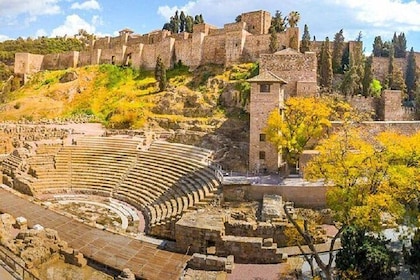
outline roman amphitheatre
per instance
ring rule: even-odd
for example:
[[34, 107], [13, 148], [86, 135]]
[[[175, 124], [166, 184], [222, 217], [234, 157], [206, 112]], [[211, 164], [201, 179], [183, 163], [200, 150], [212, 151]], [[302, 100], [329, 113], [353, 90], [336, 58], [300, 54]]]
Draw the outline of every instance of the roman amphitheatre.
[[[284, 101], [293, 96], [319, 96], [317, 55], [323, 43], [314, 41], [308, 51], [300, 52], [299, 28], [291, 27], [276, 34], [279, 45], [277, 51], [269, 51], [271, 14], [265, 11], [243, 13], [238, 21], [218, 28], [206, 23], [197, 24], [192, 33], [173, 34], [165, 30], [137, 36], [130, 30], [121, 30], [120, 36], [92, 39], [86, 51], [43, 55], [17, 52], [14, 63], [14, 76], [8, 80], [20, 79], [21, 87], [17, 90], [22, 98], [9, 98], [1, 105], [0, 116], [7, 121], [0, 124], [2, 181], [0, 208], [2, 222], [0, 259], [15, 273], [26, 279], [55, 279], [54, 274], [65, 279], [187, 279], [242, 279], [246, 276], [285, 279], [299, 278], [302, 253], [293, 237], [293, 226], [284, 210], [295, 217], [309, 212], [317, 218], [314, 232], [316, 247], [319, 251], [328, 251], [333, 236], [337, 232], [326, 204], [326, 186], [318, 182], [304, 181], [302, 172], [313, 151], [304, 152], [299, 166], [290, 177], [284, 172], [282, 160], [274, 146], [265, 141], [264, 129], [270, 112], [284, 105]], [[389, 129], [409, 134], [420, 130], [413, 107], [403, 106], [401, 90], [388, 89], [378, 97], [345, 96], [348, 103], [360, 111], [374, 113], [374, 117], [360, 125], [373, 133]], [[106, 113], [97, 108], [109, 106], [110, 96], [92, 97], [95, 91], [125, 89], [127, 85], [134, 88], [126, 95], [128, 110], [120, 109]], [[156, 90], [156, 80], [146, 74], [153, 70], [159, 56], [167, 68], [179, 72], [168, 78], [169, 87], [163, 92]], [[113, 82], [109, 76], [99, 81], [92, 73], [104, 76], [109, 69], [131, 75], [130, 67], [141, 70], [136, 79]], [[373, 64], [376, 77], [385, 77], [387, 59], [377, 57]], [[350, 41], [343, 44], [353, 58], [362, 47], [361, 42]], [[402, 69], [407, 65], [406, 59], [398, 58], [395, 63]], [[82, 272], [73, 272], [70, 267], [84, 268]], [[69, 104], [80, 106], [69, 113]], [[141, 107], [135, 107], [136, 98], [141, 99]], [[241, 89], [246, 86], [249, 90], [247, 96]], [[224, 112], [217, 111], [216, 106], [223, 106]], [[333, 248], [337, 250], [341, 244], [338, 240]], [[138, 114], [138, 108], [150, 111]], [[94, 105], [87, 110], [88, 102]]]

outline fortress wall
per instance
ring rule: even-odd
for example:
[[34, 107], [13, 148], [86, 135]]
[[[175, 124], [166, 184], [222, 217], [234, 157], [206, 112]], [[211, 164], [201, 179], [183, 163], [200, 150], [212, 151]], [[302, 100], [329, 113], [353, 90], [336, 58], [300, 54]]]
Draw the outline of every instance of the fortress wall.
[[19, 75], [36, 73], [40, 71], [42, 66], [42, 62], [44, 57], [43, 55], [39, 55], [27, 53], [15, 53], [14, 73]]
[[225, 43], [226, 53], [226, 60], [225, 64], [228, 66], [234, 63], [236, 63], [242, 61], [242, 56], [246, 39], [250, 34], [247, 31], [243, 30], [238, 30], [240, 31], [233, 31], [226, 33], [226, 39]]
[[69, 52], [68, 52], [60, 54], [58, 64], [58, 69], [62, 69], [73, 68], [77, 67], [79, 59], [79, 52], [75, 51], [71, 51]]
[[123, 60], [123, 53], [124, 53], [122, 48], [118, 48], [114, 49], [106, 49], [102, 50], [100, 56], [99, 60], [99, 64], [112, 64], [121, 65]]
[[179, 41], [190, 39], [192, 34], [187, 32], [183, 32], [181, 33], [175, 34], [171, 34], [170, 37], [174, 38], [176, 40], [181, 40]]
[[192, 45], [191, 58], [190, 60], [191, 64], [189, 65], [191, 68], [195, 68], [201, 65], [202, 63], [203, 45], [205, 37], [206, 37], [204, 33], [194, 33], [192, 37]]
[[246, 29], [246, 22], [234, 22], [236, 23], [231, 23], [225, 24], [223, 29], [224, 29], [226, 33], [229, 32], [236, 32], [241, 31], [245, 29]]
[[246, 39], [243, 52], [243, 58], [241, 58], [245, 61], [255, 61], [259, 60], [261, 54], [265, 54], [270, 53], [269, 47], [270, 39], [270, 35], [263, 34], [265, 35], [257, 35], [247, 36]]
[[[389, 59], [388, 57], [373, 57], [372, 68], [373, 76], [377, 79], [382, 83], [385, 81], [387, 74], [388, 76]], [[407, 66], [407, 59], [405, 58], [394, 58], [394, 68], [401, 68], [405, 78], [405, 74]]]
[[100, 38], [95, 41], [94, 45], [94, 49], [108, 49], [110, 44], [110, 37], [103, 37], [105, 38]]
[[90, 51], [83, 51], [79, 53], [79, 58], [77, 66], [79, 67], [91, 65], [93, 64], [91, 60], [92, 52]]
[[310, 82], [304, 81], [298, 81], [296, 85], [296, 95], [299, 96], [308, 97], [317, 96], [318, 94], [318, 86], [316, 81], [308, 81]]
[[260, 56], [260, 71], [270, 71], [288, 82], [285, 86], [285, 97], [296, 95], [297, 91], [297, 81], [314, 82], [316, 83], [317, 75], [317, 59], [315, 53], [309, 52], [302, 54], [298, 52], [291, 52], [283, 53], [279, 52], [274, 54], [265, 54]]
[[139, 69], [141, 66], [141, 61], [143, 49], [144, 45], [142, 44], [136, 44], [138, 45], [134, 45], [127, 47], [126, 52], [127, 60], [129, 55], [130, 57], [131, 55], [131, 59], [129, 59], [131, 62], [132, 67]]
[[202, 23], [198, 24], [194, 24], [193, 27], [193, 33], [203, 33], [207, 35], [209, 34], [210, 30], [215, 30], [219, 29], [215, 26], [205, 23]]
[[41, 69], [44, 70], [55, 70], [60, 68], [58, 68], [59, 62], [59, 54], [47, 54], [45, 55], [43, 60]]
[[366, 97], [359, 95], [361, 96], [350, 96], [346, 98], [346, 101], [354, 108], [359, 112], [369, 114], [371, 117], [373, 114], [377, 114], [377, 104], [379, 100], [377, 98], [373, 97]]
[[201, 63], [204, 64], [224, 64], [226, 60], [226, 48], [225, 50], [226, 38], [224, 34], [223, 35], [211, 36], [206, 36], [204, 39], [202, 50], [202, 59]]
[[269, 29], [271, 25], [271, 20], [272, 18], [269, 12], [260, 10], [261, 11], [257, 11], [245, 13], [244, 12], [241, 16], [241, 20], [242, 22], [246, 22], [246, 25], [247, 31], [253, 34], [267, 34], [269, 33]]
[[209, 29], [208, 36], [216, 36], [225, 35], [225, 30], [223, 29]]
[[172, 38], [169, 37], [159, 43], [152, 45], [144, 45], [142, 54], [141, 59], [141, 66], [147, 69], [154, 69], [156, 65], [157, 56], [160, 55], [163, 63], [167, 69], [168, 68], [172, 67], [173, 63], [172, 58], [173, 60], [173, 53], [175, 42], [176, 41]]
[[191, 39], [185, 40], [179, 41], [181, 40], [176, 40], [174, 46], [175, 56], [174, 60], [176, 64], [179, 61], [181, 61], [183, 65], [192, 65], [194, 64], [192, 55], [196, 49], [200, 47], [201, 46], [197, 46], [193, 45], [193, 42], [192, 37]]
[[127, 42], [127, 46], [129, 47], [137, 45], [144, 43], [143, 40], [144, 39], [140, 36], [135, 35], [131, 35], [130, 37], [129, 35]]
[[156, 48], [153, 46], [149, 44], [145, 44], [143, 48], [143, 50], [141, 58], [141, 67], [146, 69], [151, 70], [155, 68], [156, 64], [156, 56], [157, 58], [156, 52]]
[[110, 37], [110, 41], [109, 48], [112, 49], [117, 49], [121, 47], [122, 46], [121, 37], [112, 37], [111, 39]]
[[410, 110], [402, 105], [402, 95], [403, 93], [399, 90], [384, 90], [382, 93], [382, 100], [384, 108], [383, 117], [383, 121], [394, 120], [405, 120], [409, 121], [415, 119], [414, 110]]

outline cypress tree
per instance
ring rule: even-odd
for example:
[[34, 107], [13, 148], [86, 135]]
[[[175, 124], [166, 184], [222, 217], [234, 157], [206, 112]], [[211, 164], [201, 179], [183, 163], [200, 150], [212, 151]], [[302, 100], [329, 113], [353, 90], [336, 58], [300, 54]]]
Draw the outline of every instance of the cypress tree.
[[381, 57], [382, 55], [383, 43], [381, 37], [382, 36], [377, 36], [374, 38], [373, 49], [373, 56], [376, 57]]
[[374, 57], [370, 56], [366, 59], [364, 66], [364, 74], [362, 82], [362, 94], [367, 97], [371, 95], [370, 90], [370, 86], [373, 80], [372, 66], [373, 58]]
[[344, 43], [343, 29], [342, 29], [337, 33], [335, 34], [334, 39], [333, 46], [332, 59], [332, 63], [333, 73], [343, 73], [342, 62], [343, 51]]
[[330, 45], [328, 36], [325, 40], [324, 42], [323, 42], [321, 47], [320, 64], [320, 85], [323, 89], [327, 91], [331, 91], [332, 87], [333, 70], [332, 69], [332, 58], [329, 46]]
[[161, 58], [160, 55], [157, 58], [156, 62], [155, 71], [155, 78], [158, 83], [159, 89], [160, 92], [165, 90], [166, 89], [167, 83], [166, 70]]
[[407, 89], [407, 91], [410, 100], [413, 100], [414, 96], [414, 92], [416, 84], [416, 67], [417, 69], [416, 63], [415, 56], [413, 48], [411, 48], [407, 59], [407, 65], [405, 81]]
[[308, 28], [307, 24], [305, 24], [300, 47], [300, 52], [305, 53], [306, 51], [310, 51], [310, 47], [311, 41], [310, 43], [311, 37]]
[[269, 48], [271, 52], [271, 53], [275, 53], [278, 49], [279, 48], [279, 44], [276, 30], [274, 29], [276, 28], [270, 28], [270, 41]]
[[186, 17], [184, 11], [181, 11], [180, 16], [180, 30], [178, 31], [182, 32], [186, 31]]

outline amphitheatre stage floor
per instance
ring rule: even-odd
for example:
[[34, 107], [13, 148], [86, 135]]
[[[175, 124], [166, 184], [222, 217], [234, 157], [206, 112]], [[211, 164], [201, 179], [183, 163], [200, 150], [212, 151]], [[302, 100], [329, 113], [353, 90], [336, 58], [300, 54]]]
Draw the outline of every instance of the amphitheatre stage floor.
[[120, 270], [128, 267], [138, 278], [151, 279], [178, 279], [185, 263], [191, 257], [186, 255], [167, 251], [159, 249], [156, 245], [131, 238], [127, 236], [119, 235], [108, 231], [100, 230], [54, 212], [10, 192], [0, 187], [0, 212], [8, 213], [15, 217], [22, 216], [26, 218], [29, 226], [39, 224], [45, 227], [57, 230], [60, 238], [68, 243], [70, 247], [78, 250], [87, 257], [108, 267]]

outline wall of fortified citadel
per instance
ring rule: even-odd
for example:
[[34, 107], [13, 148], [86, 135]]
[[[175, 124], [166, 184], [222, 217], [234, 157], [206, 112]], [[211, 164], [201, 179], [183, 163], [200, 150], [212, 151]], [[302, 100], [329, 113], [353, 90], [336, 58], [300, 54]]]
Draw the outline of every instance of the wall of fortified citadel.
[[[210, 63], [225, 65], [242, 62], [257, 61], [262, 53], [270, 53], [269, 48], [270, 37], [269, 30], [271, 19], [270, 13], [265, 11], [255, 11], [242, 14], [242, 22], [224, 24], [223, 28], [218, 28], [206, 23], [194, 25], [194, 33], [187, 33], [173, 34], [166, 30], [155, 31], [144, 35], [138, 35], [127, 29], [120, 31], [120, 36], [100, 38], [91, 42], [88, 50], [80, 52], [74, 51], [60, 54], [38, 55], [23, 53], [17, 53], [15, 57], [15, 74], [31, 74], [43, 70], [54, 70], [108, 63], [119, 65], [131, 65], [137, 68], [154, 69], [157, 57], [160, 55], [166, 67], [172, 67], [174, 63], [180, 61], [191, 68]], [[296, 27], [277, 34], [279, 44], [283, 49], [292, 46], [299, 46], [299, 29]]]

